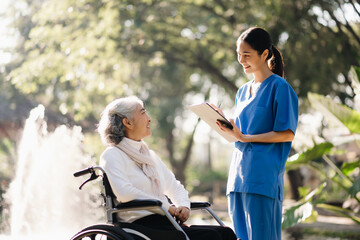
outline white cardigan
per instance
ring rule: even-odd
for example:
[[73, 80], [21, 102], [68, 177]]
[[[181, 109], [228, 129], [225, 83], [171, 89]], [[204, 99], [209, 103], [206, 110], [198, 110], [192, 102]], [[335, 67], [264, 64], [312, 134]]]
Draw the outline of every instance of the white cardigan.
[[[164, 197], [160, 199], [153, 194], [150, 180], [135, 163], [134, 161], [118, 148], [113, 146], [110, 146], [103, 152], [100, 158], [100, 165], [106, 172], [113, 191], [116, 197], [118, 202], [127, 202], [136, 199], [156, 199], [161, 201], [165, 209], [169, 209], [170, 205], [165, 195], [167, 195], [177, 207], [184, 206], [190, 208], [190, 201], [188, 195], [188, 193], [180, 182], [176, 180], [174, 174], [170, 171], [156, 154], [151, 149], [150, 152], [156, 164], [156, 168], [158, 171], [160, 180], [163, 186], [164, 192]], [[130, 212], [123, 212], [119, 214], [121, 221], [132, 222], [140, 218], [141, 218], [154, 213], [147, 211], [132, 211]], [[141, 143], [127, 138], [125, 138], [121, 141], [126, 141], [140, 151]], [[154, 212], [160, 214], [162, 212]]]

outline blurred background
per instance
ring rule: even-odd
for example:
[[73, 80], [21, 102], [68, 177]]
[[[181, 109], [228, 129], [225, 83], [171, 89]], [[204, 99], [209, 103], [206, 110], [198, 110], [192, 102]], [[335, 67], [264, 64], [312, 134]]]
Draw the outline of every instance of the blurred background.
[[[152, 136], [146, 140], [189, 191], [192, 198], [211, 202], [222, 217], [228, 220], [225, 192], [228, 168], [233, 146], [213, 131], [185, 107], [190, 105], [205, 102], [221, 105], [227, 117], [232, 117], [236, 90], [252, 77], [245, 75], [237, 61], [235, 42], [242, 31], [253, 26], [264, 27], [284, 56], [286, 79], [298, 94], [300, 106], [299, 125], [287, 165], [283, 222], [284, 234], [290, 239], [360, 239], [360, 180], [359, 175], [360, 137], [360, 2], [356, 0], [261, 0], [238, 1], [234, 0], [36, 0], [1, 0], [0, 5], [0, 231], [4, 236], [34, 235], [49, 229], [49, 223], [55, 228], [65, 222], [71, 230], [68, 237], [85, 225], [103, 217], [96, 209], [101, 205], [97, 196], [98, 185], [94, 185], [84, 192], [76, 189], [84, 179], [73, 179], [72, 172], [97, 163], [104, 148], [96, 131], [101, 112], [110, 101], [123, 96], [136, 95], [142, 99], [151, 118]], [[75, 211], [82, 220], [75, 220]]]

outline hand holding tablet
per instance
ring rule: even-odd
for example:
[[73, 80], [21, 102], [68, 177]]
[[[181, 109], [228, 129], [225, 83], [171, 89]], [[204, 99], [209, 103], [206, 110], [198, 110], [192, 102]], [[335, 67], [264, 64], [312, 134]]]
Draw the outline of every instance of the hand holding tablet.
[[217, 124], [218, 122], [223, 126], [228, 128], [232, 130], [233, 128], [232, 124], [224, 117], [220, 109], [213, 105], [208, 103], [203, 103], [199, 104], [195, 104], [188, 107], [191, 111], [192, 111], [203, 120], [213, 129], [230, 142], [234, 142], [238, 141], [234, 136], [220, 129], [220, 128]]
[[229, 121], [221, 119], [217, 119], [218, 123], [219, 121], [221, 125], [225, 127], [230, 129], [231, 131], [233, 128], [233, 127]]

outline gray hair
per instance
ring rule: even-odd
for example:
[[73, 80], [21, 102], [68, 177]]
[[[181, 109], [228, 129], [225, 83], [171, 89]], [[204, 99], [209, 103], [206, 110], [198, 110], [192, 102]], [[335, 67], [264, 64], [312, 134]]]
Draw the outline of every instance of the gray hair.
[[125, 136], [125, 127], [122, 122], [123, 118], [132, 119], [133, 113], [139, 105], [143, 106], [143, 102], [139, 98], [135, 96], [128, 96], [130, 97], [125, 97], [117, 99], [108, 104], [105, 109], [102, 113], [97, 129], [102, 141], [106, 145], [117, 145]]

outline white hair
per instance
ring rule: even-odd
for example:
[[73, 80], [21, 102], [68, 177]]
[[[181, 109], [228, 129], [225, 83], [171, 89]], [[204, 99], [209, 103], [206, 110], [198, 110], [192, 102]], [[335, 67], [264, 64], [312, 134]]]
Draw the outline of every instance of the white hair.
[[133, 113], [139, 105], [143, 106], [143, 102], [138, 97], [134, 96], [128, 96], [130, 97], [125, 97], [117, 99], [108, 104], [103, 112], [102, 112], [100, 121], [99, 122], [97, 130], [100, 135], [102, 142], [106, 145], [117, 145], [125, 136], [125, 128], [122, 122], [123, 118], [132, 119]]

